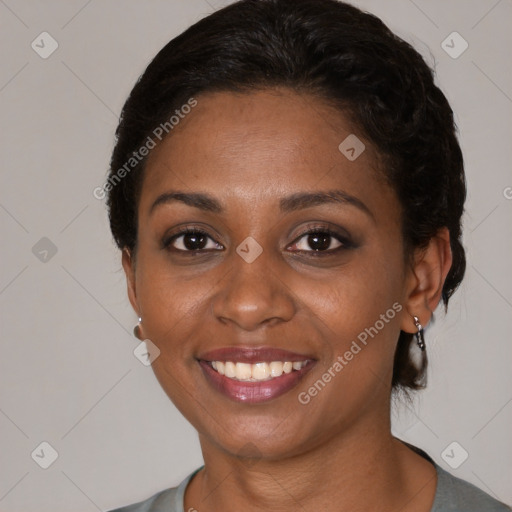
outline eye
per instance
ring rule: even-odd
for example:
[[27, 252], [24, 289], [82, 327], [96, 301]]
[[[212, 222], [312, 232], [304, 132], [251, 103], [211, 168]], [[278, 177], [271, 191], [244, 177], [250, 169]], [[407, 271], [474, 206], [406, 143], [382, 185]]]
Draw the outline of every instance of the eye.
[[300, 252], [325, 253], [333, 253], [345, 248], [353, 247], [347, 236], [336, 232], [325, 226], [321, 227], [314, 227], [301, 234], [292, 245], [290, 249]]
[[182, 228], [179, 233], [169, 236], [164, 242], [165, 247], [171, 250], [186, 252], [204, 251], [211, 250], [222, 250], [224, 247], [211, 238], [207, 232], [197, 228]]

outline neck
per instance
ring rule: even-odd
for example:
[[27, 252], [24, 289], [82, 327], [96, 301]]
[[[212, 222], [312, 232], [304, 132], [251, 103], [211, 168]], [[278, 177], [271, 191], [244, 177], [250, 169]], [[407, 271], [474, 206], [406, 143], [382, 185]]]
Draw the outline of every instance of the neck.
[[[186, 493], [185, 510], [193, 509], [215, 511], [226, 510], [267, 511], [286, 511], [298, 509], [331, 511], [396, 510], [431, 510], [421, 503], [432, 503], [435, 492], [435, 468], [412, 452], [390, 434], [389, 421], [370, 422], [365, 426], [359, 423], [348, 432], [334, 436], [308, 451], [292, 457], [271, 460], [264, 458], [241, 461], [237, 458], [220, 451], [200, 435], [205, 465], [205, 469], [197, 474]], [[420, 492], [425, 497], [420, 503], [416, 497], [416, 507], [408, 506]], [[411, 477], [411, 466], [415, 466], [415, 478]]]

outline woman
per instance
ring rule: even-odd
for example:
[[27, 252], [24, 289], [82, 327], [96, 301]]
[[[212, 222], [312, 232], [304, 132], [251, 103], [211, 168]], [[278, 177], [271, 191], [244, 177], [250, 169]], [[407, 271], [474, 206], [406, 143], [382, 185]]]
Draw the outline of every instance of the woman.
[[336, 0], [241, 0], [200, 21], [162, 48], [135, 86], [123, 109], [106, 189], [112, 232], [121, 251], [130, 301], [140, 320], [135, 335], [146, 341], [154, 372], [171, 400], [198, 431], [205, 464], [179, 485], [119, 511], [340, 510], [419, 511], [503, 511], [509, 509], [470, 484], [450, 476], [422, 451], [391, 436], [389, 403], [393, 392], [422, 388], [427, 361], [423, 330], [441, 299], [445, 306], [462, 279], [466, 263], [460, 235], [465, 192], [463, 161], [449, 103], [434, 83], [431, 70], [413, 48], [390, 32], [377, 18]]

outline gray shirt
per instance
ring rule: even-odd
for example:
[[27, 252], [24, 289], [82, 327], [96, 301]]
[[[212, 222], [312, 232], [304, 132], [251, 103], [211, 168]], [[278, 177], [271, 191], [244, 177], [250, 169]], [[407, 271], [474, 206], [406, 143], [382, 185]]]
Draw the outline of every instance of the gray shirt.
[[[450, 474], [432, 461], [435, 466], [438, 478], [435, 497], [431, 512], [510, 512], [512, 509], [493, 498], [473, 485]], [[184, 497], [186, 486], [191, 479], [201, 468], [199, 468], [188, 476], [176, 487], [159, 492], [148, 499], [139, 503], [116, 509], [109, 512], [184, 512]], [[192, 510], [186, 512], [195, 512]]]

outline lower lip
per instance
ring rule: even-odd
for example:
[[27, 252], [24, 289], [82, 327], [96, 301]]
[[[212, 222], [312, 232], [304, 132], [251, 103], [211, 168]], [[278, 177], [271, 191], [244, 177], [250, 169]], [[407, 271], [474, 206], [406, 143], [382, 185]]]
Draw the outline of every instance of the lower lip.
[[291, 372], [268, 380], [257, 382], [245, 382], [232, 379], [222, 375], [215, 370], [205, 361], [198, 361], [208, 381], [215, 389], [234, 401], [249, 403], [257, 403], [266, 402], [276, 398], [284, 394], [296, 386], [299, 382], [312, 367], [316, 363], [310, 360], [301, 370], [294, 370]]

